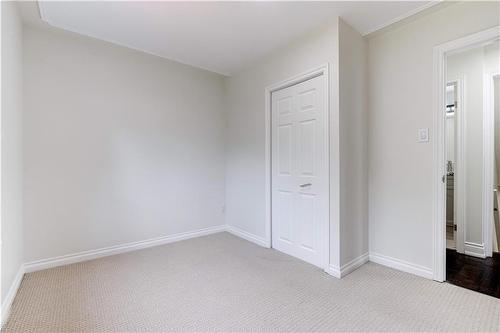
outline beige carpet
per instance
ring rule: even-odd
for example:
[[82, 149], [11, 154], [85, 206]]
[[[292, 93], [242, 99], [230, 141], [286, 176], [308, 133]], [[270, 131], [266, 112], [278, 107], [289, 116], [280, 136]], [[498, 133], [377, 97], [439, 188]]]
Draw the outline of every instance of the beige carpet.
[[121, 332], [186, 331], [438, 331], [500, 331], [500, 300], [447, 284], [438, 283], [371, 263], [367, 264], [340, 281], [312, 266], [276, 251], [262, 248], [226, 233], [214, 235], [72, 265], [26, 274], [14, 303], [10, 319], [4, 328], [5, 332]]

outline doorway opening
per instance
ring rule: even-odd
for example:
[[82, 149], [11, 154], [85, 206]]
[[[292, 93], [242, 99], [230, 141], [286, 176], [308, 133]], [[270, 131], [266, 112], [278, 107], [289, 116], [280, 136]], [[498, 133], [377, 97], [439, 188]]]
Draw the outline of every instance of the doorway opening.
[[437, 142], [436, 171], [441, 175], [437, 185], [436, 234], [440, 239], [435, 239], [434, 280], [444, 281], [500, 298], [500, 266], [499, 239], [500, 229], [498, 212], [499, 198], [497, 194], [500, 184], [500, 26], [486, 31], [444, 44], [435, 49], [435, 59], [437, 67]]

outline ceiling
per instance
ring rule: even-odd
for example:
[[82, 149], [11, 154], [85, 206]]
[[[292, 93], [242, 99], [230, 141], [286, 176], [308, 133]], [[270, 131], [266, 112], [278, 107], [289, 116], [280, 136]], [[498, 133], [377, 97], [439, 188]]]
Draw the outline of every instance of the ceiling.
[[[40, 1], [39, 10], [42, 20], [55, 27], [67, 30], [142, 51], [225, 75], [232, 75], [276, 49], [284, 46], [293, 40], [339, 16], [361, 33], [367, 34], [427, 8], [436, 3], [428, 1], [360, 2], [268, 2], [261, 1], [243, 2], [160, 2], [138, 1], [129, 2], [65, 1]], [[34, 24], [39, 24], [40, 18], [35, 4], [21, 6], [22, 18]]]

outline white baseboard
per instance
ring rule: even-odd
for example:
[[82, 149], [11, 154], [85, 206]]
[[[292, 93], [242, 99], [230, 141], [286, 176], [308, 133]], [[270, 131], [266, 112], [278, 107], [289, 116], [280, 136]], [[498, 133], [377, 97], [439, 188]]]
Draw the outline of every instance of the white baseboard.
[[228, 225], [226, 227], [226, 231], [238, 237], [242, 238], [246, 240], [254, 243], [263, 247], [270, 248], [270, 244], [269, 241], [264, 238], [255, 235], [239, 228], [234, 226]]
[[197, 230], [159, 237], [141, 241], [128, 243], [104, 248], [76, 253], [29, 262], [24, 265], [25, 271], [27, 273], [50, 268], [99, 258], [112, 255], [162, 245], [188, 239], [212, 234], [225, 231], [227, 226], [221, 225]]
[[372, 252], [369, 252], [369, 261], [402, 271], [423, 277], [429, 279], [433, 280], [433, 274], [432, 270], [426, 267], [422, 266], [399, 259], [395, 258]]
[[329, 265], [324, 271], [328, 274], [332, 276], [340, 279], [341, 277], [341, 271], [339, 267], [335, 265]]
[[368, 253], [364, 253], [345, 264], [340, 267], [333, 265], [329, 265], [325, 270], [325, 272], [337, 278], [341, 278], [344, 277], [360, 267], [364, 264], [369, 261], [369, 257]]
[[486, 258], [485, 252], [484, 245], [470, 242], [465, 242], [464, 247], [464, 254], [480, 258]]
[[21, 265], [9, 289], [5, 299], [1, 306], [0, 313], [1, 311], [0, 326], [1, 329], [5, 323], [6, 323], [9, 317], [11, 310], [12, 304], [19, 288], [21, 284], [25, 271], [24, 265]]
[[[369, 258], [368, 253], [366, 253], [352, 260], [346, 264], [339, 268], [333, 265], [329, 265], [325, 270], [325, 272], [335, 277], [340, 278], [345, 276], [358, 268], [368, 261]], [[246, 240], [254, 243], [263, 247], [270, 248], [271, 246], [270, 241], [234, 226], [228, 225], [226, 227], [228, 232], [238, 237], [242, 238]]]
[[343, 277], [349, 274], [369, 261], [369, 253], [365, 253], [360, 256], [356, 258], [341, 266], [340, 273], [341, 277]]

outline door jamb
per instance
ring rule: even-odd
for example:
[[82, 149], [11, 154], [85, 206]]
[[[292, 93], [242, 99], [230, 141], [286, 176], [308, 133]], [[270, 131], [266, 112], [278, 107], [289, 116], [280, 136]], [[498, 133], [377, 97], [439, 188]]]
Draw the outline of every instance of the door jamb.
[[[327, 126], [328, 130], [327, 137], [330, 138], [330, 106], [329, 87], [330, 83], [329, 70], [329, 63], [325, 64], [282, 81], [273, 84], [265, 88], [265, 221], [266, 243], [268, 248], [272, 248], [272, 218], [271, 209], [272, 205], [271, 201], [272, 195], [272, 172], [271, 163], [272, 159], [271, 144], [271, 122], [272, 92], [289, 87], [308, 80], [323, 75], [324, 79], [324, 87], [326, 106], [325, 104]], [[329, 229], [330, 223], [330, 209], [328, 209], [328, 229], [324, 231], [325, 238], [323, 247], [323, 269], [328, 269], [330, 261], [329, 257], [330, 255], [330, 233]], [[330, 159], [328, 156], [328, 181], [330, 184]], [[327, 151], [330, 152], [330, 140], [328, 138], [327, 142]], [[328, 202], [330, 208], [330, 192]]]
[[438, 45], [433, 48], [434, 68], [433, 102], [434, 116], [433, 128], [436, 135], [433, 145], [433, 167], [434, 171], [433, 182], [433, 279], [442, 282], [446, 280], [446, 215], [445, 217], [446, 191], [445, 185], [440, 178], [445, 174], [444, 120], [446, 76], [446, 57], [450, 54], [472, 48], [491, 41], [500, 38], [500, 26], [496, 26], [449, 42]]

